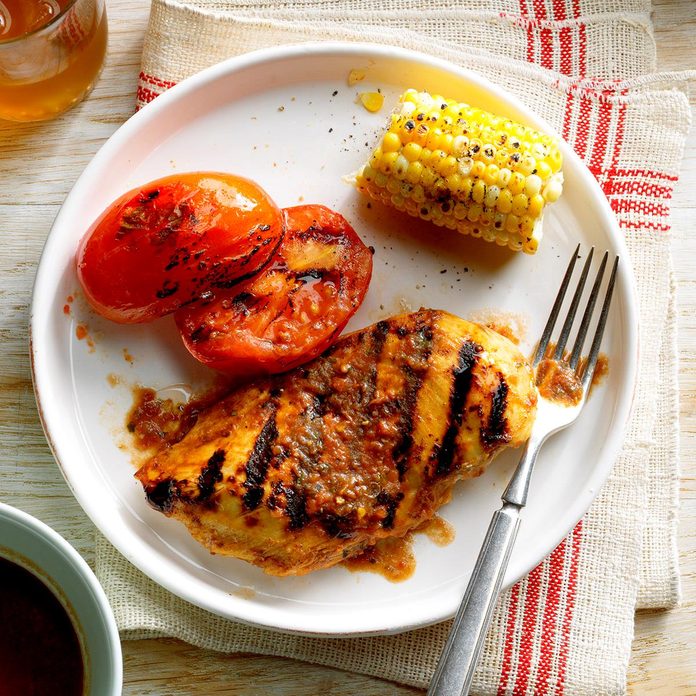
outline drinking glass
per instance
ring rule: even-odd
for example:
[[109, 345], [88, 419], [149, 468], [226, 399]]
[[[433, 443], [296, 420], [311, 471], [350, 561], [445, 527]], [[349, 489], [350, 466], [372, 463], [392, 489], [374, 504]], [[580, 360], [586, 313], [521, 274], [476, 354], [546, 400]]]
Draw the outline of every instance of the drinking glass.
[[101, 70], [106, 50], [107, 38], [107, 22], [104, 0], [0, 0], [0, 118], [16, 121], [38, 121], [53, 118], [82, 100], [92, 88]]

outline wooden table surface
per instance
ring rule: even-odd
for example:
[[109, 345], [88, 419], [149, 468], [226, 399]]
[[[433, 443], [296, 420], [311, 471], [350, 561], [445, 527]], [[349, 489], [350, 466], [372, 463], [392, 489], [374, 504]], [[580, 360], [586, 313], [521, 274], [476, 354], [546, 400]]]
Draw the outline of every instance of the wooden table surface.
[[[107, 137], [132, 114], [141, 51], [149, 4], [146, 0], [108, 0], [110, 31], [109, 53], [103, 76], [90, 98], [58, 121], [35, 125], [0, 124], [0, 228], [4, 250], [0, 257], [0, 499], [39, 517], [66, 537], [89, 561], [93, 555], [90, 540], [91, 523], [73, 498], [54, 463], [43, 436], [35, 408], [28, 361], [27, 330], [32, 283], [44, 240], [60, 204], [78, 175]], [[679, 540], [684, 603], [671, 612], [644, 612], [637, 615], [635, 640], [628, 676], [630, 694], [693, 696], [696, 692], [696, 402], [696, 194], [696, 139], [692, 130], [676, 195], [673, 200], [673, 245], [679, 295], [682, 474]], [[220, 655], [171, 640], [124, 642], [124, 693], [136, 696], [159, 695], [263, 694], [402, 695], [422, 692], [368, 677], [278, 658]], [[659, 70], [696, 69], [696, 53], [692, 45], [696, 34], [696, 3], [685, 0], [659, 0], [653, 4]]]

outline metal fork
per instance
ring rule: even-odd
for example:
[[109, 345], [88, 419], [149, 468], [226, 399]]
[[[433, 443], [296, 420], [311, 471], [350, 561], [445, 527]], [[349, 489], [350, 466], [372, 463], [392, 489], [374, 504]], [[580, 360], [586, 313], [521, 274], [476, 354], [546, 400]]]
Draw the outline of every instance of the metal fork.
[[542, 360], [549, 357], [572, 370], [582, 386], [582, 396], [576, 405], [562, 405], [539, 395], [537, 415], [533, 428], [518, 465], [502, 497], [503, 505], [493, 516], [462, 602], [458, 610], [428, 691], [428, 696], [462, 696], [468, 694], [476, 667], [520, 523], [520, 512], [525, 505], [534, 464], [541, 446], [550, 435], [570, 425], [579, 415], [587, 398], [596, 366], [603, 334], [606, 324], [618, 268], [618, 256], [614, 261], [587, 359], [580, 358], [597, 302], [609, 255], [605, 253], [595, 279], [572, 350], [568, 355], [566, 348], [590, 269], [594, 252], [593, 247], [587, 258], [554, 349], [550, 340], [570, 283], [580, 248], [579, 244], [571, 259], [532, 360], [532, 365], [535, 370]]

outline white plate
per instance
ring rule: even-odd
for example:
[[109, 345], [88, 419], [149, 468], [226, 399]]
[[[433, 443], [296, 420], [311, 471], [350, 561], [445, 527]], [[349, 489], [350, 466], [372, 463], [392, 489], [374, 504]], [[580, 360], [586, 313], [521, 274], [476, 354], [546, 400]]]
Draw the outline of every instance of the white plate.
[[[102, 148], [73, 188], [55, 222], [44, 251], [35, 286], [32, 313], [33, 359], [36, 390], [46, 433], [69, 485], [92, 521], [125, 556], [150, 577], [179, 596], [220, 615], [283, 630], [325, 634], [397, 632], [451, 617], [463, 592], [489, 520], [514, 464], [514, 452], [497, 460], [482, 478], [457, 485], [452, 502], [441, 511], [457, 530], [455, 542], [441, 549], [420, 535], [416, 540], [417, 570], [410, 580], [395, 585], [375, 574], [351, 573], [340, 566], [299, 578], [274, 578], [239, 560], [211, 555], [190, 538], [184, 526], [148, 508], [123, 443], [124, 416], [132, 401], [128, 388], [109, 385], [108, 375], [157, 387], [200, 384], [206, 375], [182, 348], [170, 317], [151, 325], [123, 327], [102, 320], [75, 302], [71, 316], [63, 314], [64, 299], [78, 288], [73, 265], [76, 245], [92, 220], [118, 195], [148, 180], [178, 171], [219, 170], [235, 172], [256, 180], [284, 207], [302, 201], [323, 203], [344, 213], [367, 243], [375, 245], [374, 272], [368, 297], [348, 328], [358, 328], [401, 310], [403, 304], [444, 308], [465, 317], [477, 311], [493, 308], [523, 315], [527, 323], [525, 351], [540, 331], [568, 259], [577, 242], [620, 253], [623, 262], [604, 346], [611, 362], [608, 378], [592, 397], [579, 422], [546, 445], [539, 459], [528, 506], [505, 580], [508, 587], [542, 560], [582, 516], [607, 476], [618, 453], [632, 397], [637, 355], [637, 327], [632, 278], [623, 241], [606, 201], [593, 178], [568, 147], [564, 146], [566, 187], [562, 199], [549, 210], [540, 251], [534, 258], [434, 228], [368, 203], [341, 179], [364, 161], [400, 91], [413, 86], [453, 96], [550, 131], [550, 127], [513, 98], [478, 75], [430, 57], [389, 47], [352, 44], [317, 44], [264, 50], [217, 65], [173, 88], [127, 122]], [[381, 113], [371, 114], [355, 102], [356, 92], [380, 87], [387, 101]], [[97, 343], [94, 351], [75, 337], [76, 322], [86, 322]], [[353, 88], [346, 85], [351, 68], [367, 68], [367, 79]], [[124, 347], [135, 357], [132, 366], [123, 359]]]

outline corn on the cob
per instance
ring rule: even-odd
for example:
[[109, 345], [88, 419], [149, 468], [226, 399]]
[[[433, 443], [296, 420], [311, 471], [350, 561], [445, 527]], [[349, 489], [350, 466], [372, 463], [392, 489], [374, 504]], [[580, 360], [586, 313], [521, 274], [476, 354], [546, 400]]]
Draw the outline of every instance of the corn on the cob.
[[556, 200], [562, 192], [561, 153], [554, 138], [480, 109], [427, 93], [408, 90], [401, 96], [401, 108], [391, 116], [389, 127], [366, 165], [356, 174], [356, 184], [359, 190], [376, 199], [412, 215], [464, 233], [532, 254], [536, 252], [542, 234], [541, 221], [545, 205]]

